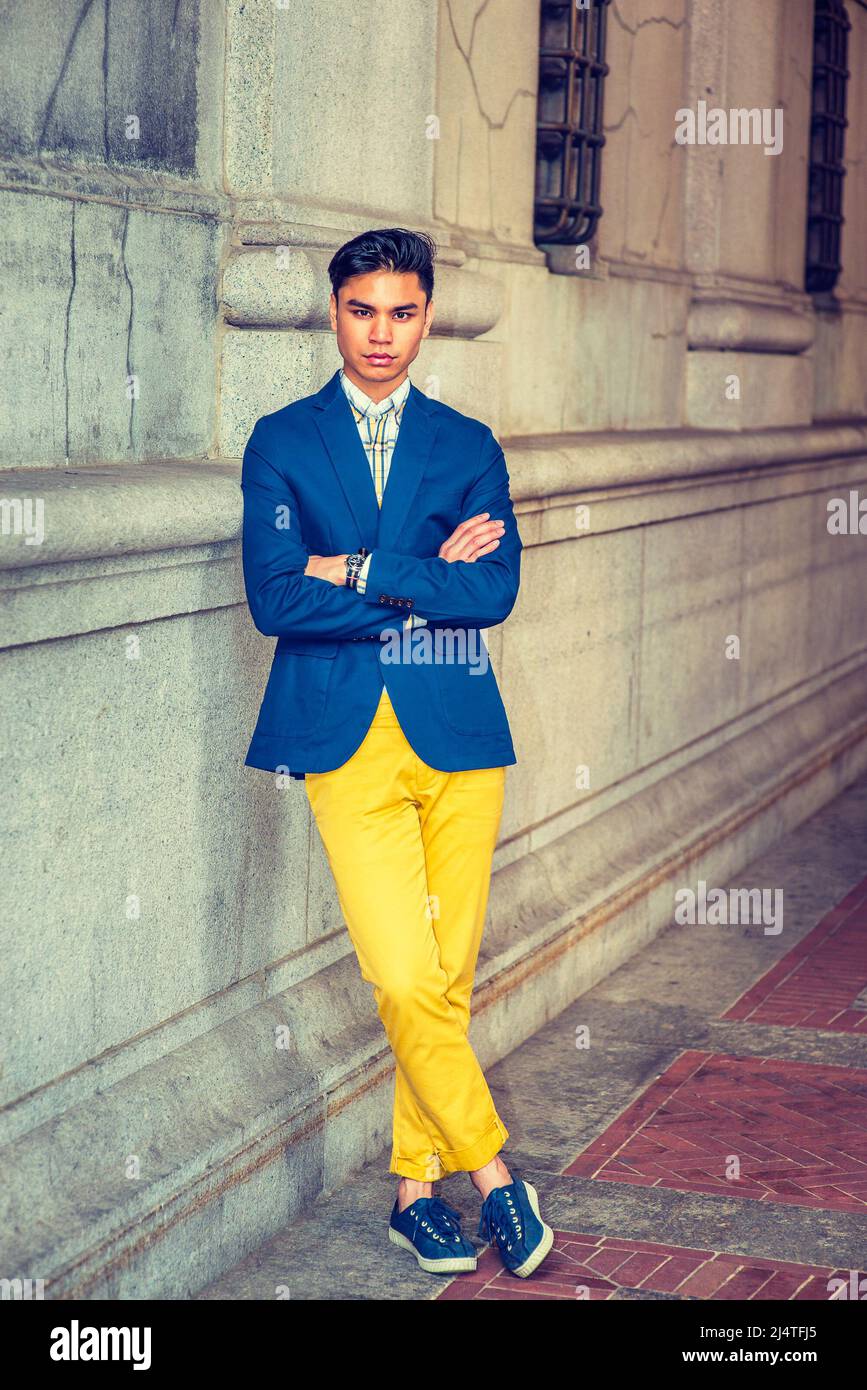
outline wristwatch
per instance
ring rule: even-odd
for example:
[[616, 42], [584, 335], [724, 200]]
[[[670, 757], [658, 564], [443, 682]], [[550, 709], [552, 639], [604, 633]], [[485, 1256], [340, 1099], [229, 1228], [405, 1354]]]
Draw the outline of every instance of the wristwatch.
[[356, 553], [348, 555], [345, 560], [346, 578], [346, 586], [355, 589], [359, 575], [365, 561], [370, 551], [361, 545]]

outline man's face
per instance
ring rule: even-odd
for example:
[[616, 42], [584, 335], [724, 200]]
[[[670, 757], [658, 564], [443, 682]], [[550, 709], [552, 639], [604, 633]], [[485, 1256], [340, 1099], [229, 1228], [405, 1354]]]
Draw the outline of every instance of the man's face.
[[379, 270], [347, 278], [336, 297], [332, 292], [330, 299], [330, 316], [347, 377], [374, 401], [382, 400], [401, 384], [411, 363], [417, 356], [422, 339], [427, 337], [433, 317], [433, 299], [425, 306], [425, 294], [416, 273]]

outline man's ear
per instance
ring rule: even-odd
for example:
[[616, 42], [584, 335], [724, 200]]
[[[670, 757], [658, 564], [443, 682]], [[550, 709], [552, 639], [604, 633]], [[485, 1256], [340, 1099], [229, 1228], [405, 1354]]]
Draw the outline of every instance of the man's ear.
[[329, 304], [329, 312], [332, 330], [336, 331], [336, 323], [338, 302], [333, 290], [330, 295]]
[[427, 337], [435, 315], [434, 302], [433, 298], [431, 298], [426, 309], [425, 324], [425, 329], [423, 333], [423, 337]]

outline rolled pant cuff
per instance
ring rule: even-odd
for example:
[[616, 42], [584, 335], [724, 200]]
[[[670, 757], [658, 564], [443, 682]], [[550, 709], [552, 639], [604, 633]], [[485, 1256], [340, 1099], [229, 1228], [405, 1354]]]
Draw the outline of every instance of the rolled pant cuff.
[[437, 1155], [440, 1165], [440, 1172], [435, 1172], [430, 1158], [425, 1162], [416, 1162], [398, 1157], [392, 1156], [389, 1171], [402, 1176], [426, 1182], [435, 1182], [448, 1173], [460, 1171], [473, 1171], [484, 1166], [499, 1152], [510, 1133], [498, 1116], [483, 1135], [471, 1145], [456, 1151], [439, 1150]]
[[438, 1150], [439, 1157], [444, 1173], [463, 1171], [473, 1171], [484, 1166], [496, 1156], [509, 1136], [509, 1132], [498, 1116], [481, 1137], [472, 1144], [462, 1149], [454, 1151]]
[[392, 1156], [389, 1171], [403, 1177], [411, 1178], [423, 1182], [434, 1182], [439, 1180], [443, 1174], [442, 1169], [437, 1169], [430, 1159], [423, 1163]]

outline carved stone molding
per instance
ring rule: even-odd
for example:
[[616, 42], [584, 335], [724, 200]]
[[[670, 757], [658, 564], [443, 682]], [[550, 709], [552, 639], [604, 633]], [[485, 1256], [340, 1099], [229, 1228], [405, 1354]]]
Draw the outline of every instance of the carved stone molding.
[[[238, 327], [256, 327], [324, 329], [329, 326], [328, 306], [331, 286], [326, 269], [333, 253], [332, 248], [286, 246], [250, 247], [234, 254], [225, 268], [222, 283], [222, 304], [225, 321]], [[434, 297], [437, 314], [431, 335], [473, 339], [496, 326], [503, 311], [503, 289], [499, 281], [476, 270], [437, 262]]]

